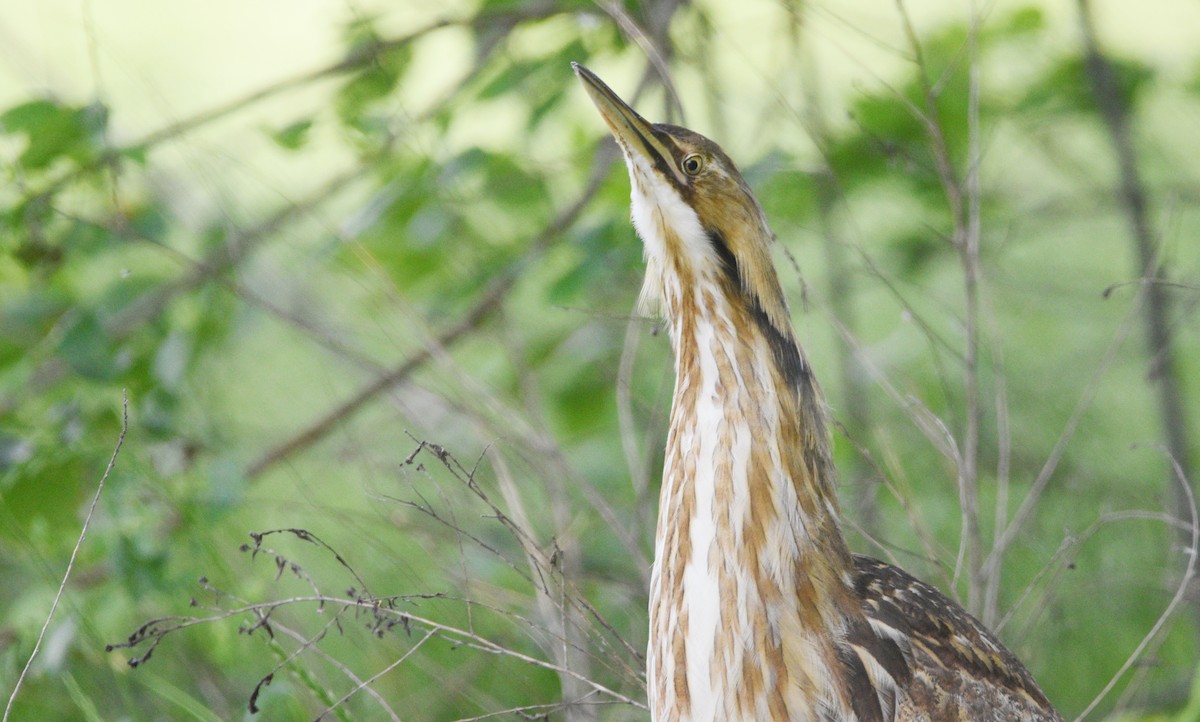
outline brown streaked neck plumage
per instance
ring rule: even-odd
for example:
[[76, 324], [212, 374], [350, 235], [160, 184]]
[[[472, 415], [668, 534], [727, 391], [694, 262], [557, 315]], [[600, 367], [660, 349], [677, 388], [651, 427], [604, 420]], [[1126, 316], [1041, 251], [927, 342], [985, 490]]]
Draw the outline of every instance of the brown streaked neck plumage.
[[659, 304], [669, 326], [676, 357], [676, 380], [666, 451], [651, 582], [648, 677], [651, 712], [655, 722], [937, 722], [955, 720], [1061, 722], [1024, 667], [978, 622], [935, 590], [892, 566], [850, 554], [839, 528], [833, 468], [822, 395], [796, 339], [770, 253], [773, 237], [759, 204], [730, 159], [714, 143], [687, 129], [646, 122], [589, 70], [575, 68], [624, 153], [632, 187], [632, 220], [644, 243], [647, 265], [643, 302]]
[[632, 219], [645, 245], [648, 271], [642, 300], [661, 304], [676, 352], [676, 382], [665, 460], [651, 592], [650, 681], [655, 720], [750, 720], [772, 711], [797, 719], [820, 719], [824, 709], [850, 710], [849, 696], [827, 684], [828, 668], [842, 663], [829, 631], [864, 625], [866, 619], [854, 603], [850, 555], [839, 531], [832, 468], [821, 393], [796, 341], [769, 249], [773, 238], [760, 206], [732, 162], [714, 143], [684, 128], [646, 123], [597, 80], [588, 86], [625, 153], [632, 185]]

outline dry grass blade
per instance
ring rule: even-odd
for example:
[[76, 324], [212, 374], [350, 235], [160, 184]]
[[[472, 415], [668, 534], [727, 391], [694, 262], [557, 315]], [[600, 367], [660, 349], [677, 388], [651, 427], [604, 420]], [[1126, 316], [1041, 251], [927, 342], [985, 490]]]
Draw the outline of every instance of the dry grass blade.
[[1187, 500], [1187, 506], [1190, 516], [1190, 524], [1187, 530], [1190, 537], [1190, 545], [1185, 551], [1187, 562], [1184, 572], [1172, 598], [1154, 624], [1109, 681], [1086, 708], [1076, 717], [1075, 722], [1081, 722], [1099, 705], [1131, 667], [1139, 660], [1146, 649], [1159, 634], [1186, 598], [1190, 585], [1197, 574], [1198, 562], [1200, 558], [1200, 512], [1197, 508], [1190, 482], [1177, 460], [1169, 458], [1181, 496]]
[[17, 696], [26, 677], [41, 648], [43, 641], [57, 609], [73, 570], [79, 552], [86, 537], [89, 526], [94, 516], [96, 507], [103, 492], [108, 478], [114, 468], [128, 430], [128, 394], [123, 391], [122, 404], [121, 430], [109, 461], [98, 483], [66, 568], [49, 611], [32, 650], [17, 679], [7, 702], [3, 718], [4, 722], [8, 721]]

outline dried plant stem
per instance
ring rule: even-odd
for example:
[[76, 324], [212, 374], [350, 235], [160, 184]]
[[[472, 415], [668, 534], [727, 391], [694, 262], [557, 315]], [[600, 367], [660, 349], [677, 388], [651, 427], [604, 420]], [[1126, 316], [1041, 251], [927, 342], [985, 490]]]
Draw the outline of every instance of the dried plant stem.
[[968, 163], [966, 177], [966, 223], [959, 247], [964, 280], [964, 331], [965, 335], [964, 366], [965, 420], [963, 457], [964, 465], [961, 475], [960, 494], [968, 563], [968, 607], [976, 614], [985, 608], [984, 597], [983, 553], [978, 490], [978, 464], [983, 411], [980, 398], [979, 357], [980, 344], [981, 218], [981, 198], [980, 165], [982, 161], [979, 120], [979, 68], [977, 42], [979, 16], [976, 1], [972, 0], [970, 25], [967, 36], [968, 50]]
[[1001, 563], [1006, 552], [1031, 517], [1038, 503], [1053, 477], [1086, 413], [1091, 407], [1100, 389], [1102, 380], [1116, 361], [1118, 352], [1123, 346], [1134, 324], [1134, 319], [1140, 308], [1143, 296], [1139, 293], [1095, 368], [1045, 462], [1017, 510], [1008, 523], [997, 536], [992, 549], [984, 563], [984, 575], [990, 577], [996, 574], [995, 570]]
[[44, 639], [74, 568], [75, 563], [109, 476], [113, 469], [125, 439], [128, 428], [128, 403], [127, 392], [123, 391], [122, 398], [122, 424], [120, 433], [107, 466], [98, 483], [56, 594], [34, 647], [20, 673], [7, 702], [2, 722], [8, 722], [13, 705], [25, 678], [38, 654]]
[[1187, 536], [1189, 543], [1185, 551], [1187, 562], [1184, 572], [1172, 598], [1155, 623], [1104, 687], [1091, 702], [1076, 718], [1074, 722], [1082, 722], [1102, 701], [1126, 673], [1141, 657], [1146, 648], [1150, 645], [1169, 621], [1179, 605], [1184, 602], [1191, 584], [1197, 573], [1198, 556], [1200, 558], [1200, 520], [1190, 482], [1179, 462], [1171, 456], [1168, 448], [1167, 455], [1173, 472], [1173, 477], [1180, 489], [1180, 494], [1185, 500], [1185, 506], [1190, 518], [1190, 524], [1184, 532]]
[[969, 83], [968, 116], [969, 155], [966, 182], [960, 180], [939, 122], [938, 101], [939, 90], [930, 82], [929, 71], [919, 39], [903, 0], [895, 0], [924, 92], [924, 109], [912, 108], [916, 118], [925, 126], [937, 175], [942, 186], [954, 225], [952, 243], [959, 256], [963, 277], [964, 309], [964, 327], [962, 380], [965, 419], [960, 448], [956, 451], [962, 528], [961, 541], [955, 567], [955, 581], [965, 573], [968, 589], [965, 607], [978, 614], [983, 600], [984, 558], [979, 520], [978, 463], [982, 407], [980, 400], [979, 357], [979, 331], [980, 233], [978, 169], [980, 157], [978, 118], [978, 80], [975, 41], [978, 10], [972, 5], [971, 26], [968, 33], [968, 63]]
[[628, 705], [640, 710], [647, 710], [645, 703], [621, 693], [576, 671], [505, 646], [467, 629], [438, 622], [432, 619], [385, 606], [380, 599], [339, 597], [323, 595], [302, 595], [268, 602], [247, 603], [204, 617], [177, 617], [154, 620], [143, 625], [126, 643], [110, 646], [114, 648], [131, 648], [149, 640], [152, 644], [172, 633], [196, 626], [213, 623], [245, 615], [250, 615], [260, 618], [288, 605], [309, 604], [357, 609], [387, 618], [399, 624], [419, 628], [436, 636], [456, 645], [511, 659], [571, 677], [581, 682], [588, 688], [616, 702]]
[[275, 465], [318, 442], [334, 430], [339, 423], [354, 415], [382, 393], [403, 380], [447, 346], [474, 329], [488, 317], [503, 300], [520, 276], [519, 267], [539, 255], [551, 242], [572, 225], [599, 189], [614, 156], [611, 152], [598, 153], [588, 184], [575, 201], [557, 214], [532, 241], [529, 250], [522, 260], [498, 276], [462, 320], [424, 348], [366, 384], [350, 398], [331, 409], [314, 422], [268, 450], [248, 466], [246, 473], [249, 478], [257, 477]]
[[437, 634], [436, 630], [430, 629], [402, 655], [377, 673], [357, 684], [355, 688], [348, 692], [331, 704], [315, 718], [319, 720], [323, 718], [325, 714], [331, 712], [343, 704], [359, 691], [365, 688], [369, 690], [374, 682], [406, 661], [422, 647], [427, 642]]

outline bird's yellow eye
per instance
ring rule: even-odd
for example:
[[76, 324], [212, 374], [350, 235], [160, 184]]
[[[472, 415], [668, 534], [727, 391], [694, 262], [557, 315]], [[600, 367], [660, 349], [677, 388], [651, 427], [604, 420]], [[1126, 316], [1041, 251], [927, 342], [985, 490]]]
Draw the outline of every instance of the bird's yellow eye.
[[704, 160], [702, 156], [698, 154], [692, 154], [685, 157], [680, 165], [686, 174], [693, 176], [697, 175], [704, 168]]

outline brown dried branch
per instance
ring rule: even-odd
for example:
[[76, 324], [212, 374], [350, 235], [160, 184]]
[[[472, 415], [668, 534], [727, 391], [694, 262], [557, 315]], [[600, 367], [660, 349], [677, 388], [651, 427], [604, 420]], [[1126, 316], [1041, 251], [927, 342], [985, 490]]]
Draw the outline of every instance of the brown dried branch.
[[[983, 551], [979, 520], [978, 477], [979, 438], [982, 421], [979, 372], [979, 293], [980, 271], [979, 246], [978, 127], [969, 128], [971, 148], [966, 185], [960, 180], [938, 119], [938, 89], [929, 81], [929, 72], [920, 41], [902, 0], [896, 0], [903, 26], [913, 53], [923, 91], [925, 107], [914, 116], [924, 124], [928, 136], [936, 171], [946, 197], [954, 224], [952, 243], [959, 256], [963, 277], [964, 309], [964, 337], [962, 379], [965, 421], [961, 440], [962, 448], [956, 452], [962, 524], [961, 542], [955, 568], [955, 578], [959, 577], [965, 562], [968, 585], [966, 607], [977, 614], [983, 601]], [[968, 35], [970, 85], [968, 117], [977, 119], [978, 111], [977, 65], [974, 48], [977, 17], [973, 15]]]
[[576, 201], [555, 216], [532, 242], [525, 256], [499, 275], [462, 319], [430, 342], [427, 346], [366, 384], [352, 396], [300, 431], [271, 448], [248, 466], [246, 472], [248, 478], [256, 478], [270, 468], [323, 439], [340, 423], [354, 415], [380, 394], [404, 380], [431, 358], [436, 350], [443, 349], [480, 325], [501, 303], [518, 279], [523, 266], [541, 254], [550, 243], [571, 226], [598, 190], [613, 158], [612, 152], [598, 153], [589, 182]]
[[[424, 364], [433, 354], [428, 347], [420, 350], [366, 384], [356, 393], [295, 434], [271, 448], [248, 466], [245, 473], [247, 478], [254, 479], [275, 465], [289, 458], [319, 441], [335, 429], [337, 425], [352, 416], [383, 392], [403, 381]], [[462, 319], [439, 335], [434, 342], [440, 347], [451, 345], [484, 321], [511, 287], [512, 281], [510, 275], [494, 281], [491, 287]]]
[[[425, 441], [418, 441], [418, 448], [404, 461], [411, 465], [422, 451], [432, 453], [446, 470], [489, 509], [491, 517], [501, 524], [525, 551], [529, 564], [527, 573], [514, 561], [449, 520], [442, 518], [434, 509], [408, 503], [499, 557], [511, 568], [532, 584], [540, 595], [555, 599], [554, 591], [560, 592], [559, 600], [561, 604], [575, 608], [620, 644], [624, 653], [640, 663], [643, 655], [625, 640], [622, 636], [579, 591], [556, 571], [557, 561], [540, 550], [533, 537], [531, 530], [518, 523], [491, 499], [475, 477], [474, 470], [468, 470], [442, 446]], [[624, 663], [624, 658], [613, 658], [594, 658], [608, 668], [635, 679], [640, 677], [640, 671]], [[606, 636], [593, 634], [584, 626], [583, 631], [603, 648], [608, 646]], [[556, 578], [559, 589], [555, 590], [547, 580]], [[613, 668], [614, 662], [621, 662], [621, 668]], [[574, 646], [577, 651], [586, 652], [582, 647]], [[563, 637], [563, 643], [572, 643]]]
[[[125, 642], [107, 645], [107, 650], [132, 649], [147, 643], [153, 648], [169, 635], [200, 625], [215, 623], [246, 615], [260, 619], [269, 617], [278, 610], [296, 605], [311, 604], [320, 607], [336, 607], [368, 613], [381, 633], [399, 626], [403, 629], [419, 628], [455, 645], [516, 660], [574, 678], [611, 700], [645, 710], [645, 704], [571, 670], [507, 647], [472, 631], [449, 625], [390, 606], [385, 603], [399, 601], [401, 597], [385, 599], [336, 597], [322, 594], [297, 596], [265, 602], [247, 603], [202, 617], [167, 617], [151, 620], [134, 631]], [[136, 667], [150, 658], [148, 651], [140, 657], [131, 659], [129, 664]]]

